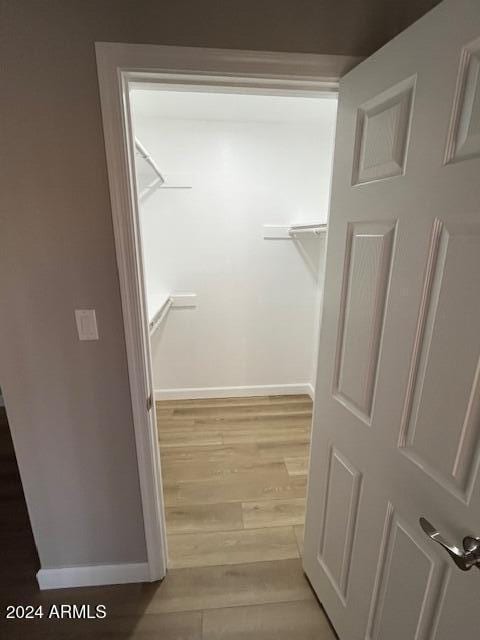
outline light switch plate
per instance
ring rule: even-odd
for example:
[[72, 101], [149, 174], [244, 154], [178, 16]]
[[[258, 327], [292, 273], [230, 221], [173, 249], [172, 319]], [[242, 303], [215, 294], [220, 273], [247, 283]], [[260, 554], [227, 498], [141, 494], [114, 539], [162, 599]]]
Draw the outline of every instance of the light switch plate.
[[83, 341], [94, 340], [99, 340], [98, 329], [96, 319], [96, 314], [94, 309], [86, 310], [77, 310], [75, 312], [75, 316], [79, 340]]

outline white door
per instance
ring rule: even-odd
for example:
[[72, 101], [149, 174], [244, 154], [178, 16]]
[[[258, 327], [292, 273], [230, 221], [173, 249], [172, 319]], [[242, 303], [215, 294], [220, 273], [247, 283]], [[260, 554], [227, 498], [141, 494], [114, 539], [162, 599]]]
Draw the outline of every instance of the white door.
[[450, 542], [462, 547], [463, 535], [480, 536], [480, 476], [479, 469], [480, 389], [480, 0], [447, 0], [349, 74], [341, 82], [328, 243], [323, 319], [321, 330], [307, 514], [304, 567], [341, 640], [478, 640], [480, 636], [480, 570], [461, 571], [437, 542], [430, 539], [418, 524], [423, 516]]

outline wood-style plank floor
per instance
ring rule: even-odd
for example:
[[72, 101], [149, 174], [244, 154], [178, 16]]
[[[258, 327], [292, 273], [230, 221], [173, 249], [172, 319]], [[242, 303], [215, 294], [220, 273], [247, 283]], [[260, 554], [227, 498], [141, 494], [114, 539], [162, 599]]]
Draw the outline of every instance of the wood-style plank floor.
[[[306, 458], [309, 444], [310, 401], [304, 397], [211, 402], [161, 403], [158, 408], [162, 459], [167, 503], [167, 524], [171, 558], [174, 565], [161, 583], [133, 584], [88, 588], [39, 591], [34, 577], [38, 567], [27, 518], [11, 521], [11, 513], [26, 513], [12, 449], [3, 457], [4, 467], [15, 471], [2, 495], [1, 513], [6, 524], [0, 532], [1, 549], [14, 548], [24, 539], [28, 552], [10, 556], [0, 586], [2, 613], [0, 636], [13, 640], [81, 640], [85, 639], [189, 640], [334, 640], [335, 636], [303, 573], [300, 559], [303, 530]], [[53, 604], [97, 605], [106, 604], [107, 618], [103, 620], [4, 620], [5, 606], [9, 604], [43, 605], [45, 612]]]
[[308, 396], [286, 396], [167, 401], [157, 402], [157, 415], [163, 479], [170, 567], [177, 568], [238, 564], [299, 558], [305, 512], [305, 499], [312, 410], [312, 402]]

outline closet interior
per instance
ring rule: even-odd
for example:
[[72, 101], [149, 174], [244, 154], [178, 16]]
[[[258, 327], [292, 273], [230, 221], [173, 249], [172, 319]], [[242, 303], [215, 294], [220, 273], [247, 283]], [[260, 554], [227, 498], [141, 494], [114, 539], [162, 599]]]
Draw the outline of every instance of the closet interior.
[[170, 567], [218, 565], [293, 558], [301, 556], [308, 461], [321, 305], [337, 100], [330, 96], [308, 97], [175, 89], [145, 83], [134, 87], [129, 94], [135, 149], [135, 174], [162, 473]]

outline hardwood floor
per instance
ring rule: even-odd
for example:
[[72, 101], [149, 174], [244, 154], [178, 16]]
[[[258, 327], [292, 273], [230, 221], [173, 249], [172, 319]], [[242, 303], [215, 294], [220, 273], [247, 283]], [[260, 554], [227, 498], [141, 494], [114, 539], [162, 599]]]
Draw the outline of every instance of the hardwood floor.
[[169, 401], [157, 402], [157, 419], [162, 465], [170, 567], [193, 567], [295, 558], [300, 558], [301, 532], [293, 528], [304, 524], [308, 453], [311, 426], [312, 402], [308, 396], [278, 396], [268, 397]]
[[0, 544], [2, 559], [0, 563], [0, 594], [7, 584], [15, 588], [20, 587], [34, 575], [39, 567], [38, 559], [30, 524], [28, 514], [8, 423], [5, 407], [0, 407]]
[[[81, 640], [85, 639], [183, 640], [334, 640], [335, 636], [303, 573], [300, 559], [303, 530], [306, 466], [309, 445], [310, 401], [307, 397], [292, 397], [158, 403], [162, 465], [168, 506], [166, 510], [169, 547], [173, 566], [161, 583], [132, 584], [90, 588], [39, 591], [35, 579], [37, 564], [31, 541], [28, 553], [13, 556], [0, 587], [2, 614], [0, 636], [13, 640]], [[100, 605], [106, 605], [107, 618], [103, 620], [4, 620], [6, 604], [42, 605], [46, 612], [52, 604]], [[1, 536], [2, 547], [8, 530], [14, 543], [22, 539], [19, 532], [20, 521], [8, 519], [19, 509], [21, 490], [17, 482], [14, 494], [2, 502], [2, 512], [8, 522]]]
[[203, 609], [202, 640], [291, 639], [333, 640], [334, 635], [301, 570], [306, 485], [311, 425], [312, 403], [308, 396], [274, 397], [157, 402], [157, 415], [165, 501], [170, 574], [166, 577], [183, 575], [190, 580], [200, 579], [200, 585], [190, 584], [191, 597], [184, 591], [174, 606]]

